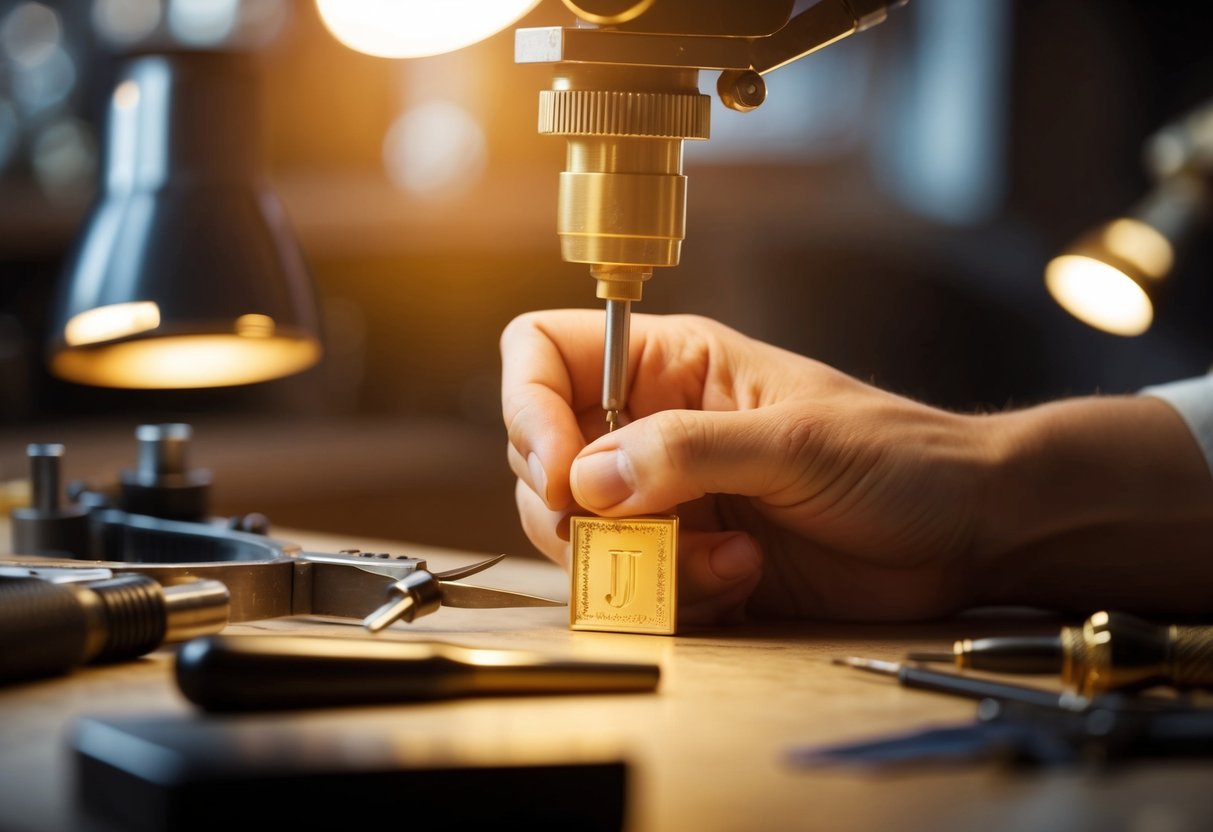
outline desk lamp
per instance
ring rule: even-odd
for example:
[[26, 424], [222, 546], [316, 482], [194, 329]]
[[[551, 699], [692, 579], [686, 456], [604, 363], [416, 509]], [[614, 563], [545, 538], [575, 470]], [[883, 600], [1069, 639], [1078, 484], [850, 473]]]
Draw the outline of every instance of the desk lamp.
[[1122, 217], [1115, 218], [1081, 235], [1067, 250], [1050, 261], [1045, 270], [1045, 283], [1053, 298], [1072, 315], [1092, 326], [1116, 335], [1133, 336], [1146, 332], [1154, 319], [1155, 308], [1187, 242], [1209, 220], [1213, 183], [1213, 101], [1156, 131], [1145, 144], [1145, 162], [1155, 186]]
[[186, 49], [126, 56], [110, 98], [102, 189], [67, 262], [52, 322], [49, 362], [53, 374], [77, 383], [118, 388], [196, 388], [249, 384], [299, 372], [314, 364], [322, 353], [313, 289], [301, 254], [280, 204], [261, 176], [257, 156], [255, 73], [251, 56], [245, 52]]

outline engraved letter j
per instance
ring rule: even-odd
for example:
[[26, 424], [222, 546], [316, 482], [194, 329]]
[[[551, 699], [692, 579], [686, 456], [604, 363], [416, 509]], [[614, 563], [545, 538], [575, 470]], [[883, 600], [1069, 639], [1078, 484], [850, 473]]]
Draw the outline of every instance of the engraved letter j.
[[611, 590], [605, 597], [607, 603], [616, 608], [622, 608], [630, 603], [633, 597], [637, 578], [637, 564], [642, 552], [634, 550], [610, 549], [609, 553], [611, 557]]

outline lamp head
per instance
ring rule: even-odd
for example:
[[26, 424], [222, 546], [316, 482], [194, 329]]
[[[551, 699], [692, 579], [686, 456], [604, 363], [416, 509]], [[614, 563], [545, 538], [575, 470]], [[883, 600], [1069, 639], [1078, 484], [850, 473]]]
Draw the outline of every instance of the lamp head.
[[49, 362], [52, 372], [68, 381], [99, 386], [130, 388], [192, 388], [250, 384], [299, 372], [314, 364], [322, 353], [311, 281], [282, 207], [261, 176], [257, 156], [255, 73], [249, 55], [231, 52], [181, 51], [128, 56], [110, 98], [102, 189], [66, 263], [52, 322]]
[[1169, 289], [1170, 278], [1192, 236], [1209, 222], [1213, 201], [1213, 105], [1208, 104], [1155, 133], [1146, 144], [1146, 162], [1157, 184], [1132, 210], [1085, 233], [1046, 266], [1045, 281], [1048, 291], [1063, 308], [1085, 323], [1112, 334], [1133, 336], [1145, 333], [1153, 322], [1156, 308]]

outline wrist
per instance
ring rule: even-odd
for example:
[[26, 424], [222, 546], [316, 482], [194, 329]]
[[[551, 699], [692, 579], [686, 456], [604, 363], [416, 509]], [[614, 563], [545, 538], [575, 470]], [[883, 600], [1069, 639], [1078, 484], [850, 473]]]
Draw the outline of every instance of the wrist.
[[[1095, 567], [1118, 563], [1141, 569], [1141, 541], [1159, 526], [1213, 526], [1213, 481], [1197, 441], [1176, 411], [1163, 401], [1145, 396], [1094, 396], [1072, 399], [989, 417], [994, 443], [994, 485], [986, 495], [973, 554], [984, 603], [1034, 603], [1062, 590], [1044, 587], [1069, 570], [1075, 575]], [[1077, 580], [1072, 585], [1089, 585]]]

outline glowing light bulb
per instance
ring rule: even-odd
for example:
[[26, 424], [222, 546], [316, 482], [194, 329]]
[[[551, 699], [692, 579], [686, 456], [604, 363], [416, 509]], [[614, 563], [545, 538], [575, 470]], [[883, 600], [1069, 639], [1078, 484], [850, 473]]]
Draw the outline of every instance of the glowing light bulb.
[[1102, 261], [1084, 255], [1062, 255], [1052, 260], [1046, 268], [1046, 286], [1057, 302], [1070, 313], [1087, 324], [1117, 335], [1130, 336], [1140, 335], [1150, 327], [1153, 319], [1153, 306], [1149, 297], [1140, 285], [1120, 270]]
[[539, 0], [315, 0], [319, 15], [331, 34], [348, 47], [375, 57], [398, 58], [420, 57], [454, 51], [490, 37], [511, 25], [538, 5]]

